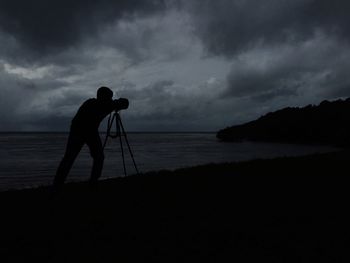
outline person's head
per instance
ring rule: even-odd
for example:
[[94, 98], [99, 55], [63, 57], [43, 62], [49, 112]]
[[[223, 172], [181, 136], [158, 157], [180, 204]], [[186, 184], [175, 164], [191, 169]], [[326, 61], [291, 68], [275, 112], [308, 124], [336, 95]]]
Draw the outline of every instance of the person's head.
[[101, 87], [97, 90], [97, 99], [100, 100], [111, 100], [113, 96], [113, 91], [107, 87], [103, 87], [105, 86]]

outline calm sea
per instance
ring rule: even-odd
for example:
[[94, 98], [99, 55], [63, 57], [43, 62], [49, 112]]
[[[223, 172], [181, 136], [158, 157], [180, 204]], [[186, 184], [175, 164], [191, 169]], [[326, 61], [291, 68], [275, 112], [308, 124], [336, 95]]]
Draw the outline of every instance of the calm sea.
[[[134, 157], [138, 167], [141, 172], [164, 169], [172, 169], [203, 164], [248, 160], [258, 158], [269, 158], [283, 156], [293, 156], [332, 151], [336, 149], [330, 147], [314, 146], [306, 146], [283, 144], [255, 143], [251, 142], [237, 143], [224, 143], [217, 141], [214, 133], [129, 133], [128, 137]], [[41, 185], [47, 185], [51, 183], [57, 167], [63, 155], [68, 134], [64, 133], [0, 133], [0, 190], [25, 188]], [[118, 177], [124, 175], [119, 139], [109, 140], [105, 150], [105, 163], [102, 178]], [[92, 163], [88, 148], [84, 147], [77, 159], [66, 181], [82, 181], [88, 179]], [[135, 172], [129, 152], [125, 146], [125, 141], [123, 138], [125, 156], [128, 175], [136, 173]]]

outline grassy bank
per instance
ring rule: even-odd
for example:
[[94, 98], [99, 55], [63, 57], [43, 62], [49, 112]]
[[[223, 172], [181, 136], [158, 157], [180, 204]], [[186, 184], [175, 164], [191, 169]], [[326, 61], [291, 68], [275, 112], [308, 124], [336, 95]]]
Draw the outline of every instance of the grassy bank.
[[198, 262], [206, 260], [213, 262], [237, 261], [244, 262], [267, 260], [271, 262], [309, 262], [314, 259], [320, 262], [345, 262], [348, 255], [345, 245], [350, 238], [348, 209], [349, 203], [349, 151], [311, 156], [252, 161], [239, 163], [214, 164], [172, 171], [162, 171], [136, 176], [101, 181], [97, 192], [90, 192], [85, 183], [68, 183], [62, 194], [55, 200], [48, 200], [48, 189], [41, 188], [0, 193], [1, 210], [0, 262], [25, 262], [32, 260], [47, 262], [139, 262]]

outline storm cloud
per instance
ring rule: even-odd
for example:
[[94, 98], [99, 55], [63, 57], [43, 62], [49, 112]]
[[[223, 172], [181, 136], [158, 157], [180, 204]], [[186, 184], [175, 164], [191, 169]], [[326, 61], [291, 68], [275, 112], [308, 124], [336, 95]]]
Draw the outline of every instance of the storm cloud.
[[218, 55], [233, 56], [257, 46], [269, 46], [287, 42], [294, 43], [302, 42], [310, 39], [316, 31], [321, 31], [324, 33], [339, 37], [343, 40], [348, 41], [350, 36], [350, 31], [349, 27], [350, 19], [347, 12], [350, 7], [350, 2], [343, 0], [336, 0], [331, 3], [326, 0], [273, 0], [259, 1], [249, 0], [245, 1], [235, 0], [227, 0], [213, 1], [208, 0], [204, 1], [190, 1], [186, 5], [192, 13], [192, 17], [196, 27], [195, 33], [200, 36], [207, 48], [208, 52]]
[[295, 105], [301, 105], [305, 103], [316, 103], [323, 99], [330, 99], [350, 96], [350, 84], [346, 72], [350, 71], [349, 58], [349, 42], [350, 32], [349, 25], [350, 19], [347, 12], [350, 6], [349, 1], [317, 1], [311, 0], [281, 1], [277, 0], [257, 1], [191, 1], [184, 4], [190, 11], [192, 20], [195, 26], [194, 32], [202, 41], [206, 56], [220, 56], [232, 62], [230, 71], [226, 79], [226, 89], [221, 97], [248, 98], [255, 101], [256, 105], [262, 105], [269, 109], [274, 109], [280, 106]]
[[305, 0], [268, 0], [264, 1], [242, 0], [181, 0], [59, 1], [42, 1], [6, 0], [0, 2], [0, 90], [1, 130], [67, 130], [71, 119], [84, 99], [94, 97], [98, 86], [110, 86], [118, 97], [130, 98], [130, 107], [123, 116], [128, 129], [140, 131], [177, 130], [216, 130], [226, 126], [251, 120], [269, 111], [288, 106], [299, 106], [318, 103], [325, 99], [334, 99], [350, 96], [350, 47], [349, 43], [350, 35], [348, 10], [350, 5], [347, 1]]
[[135, 0], [123, 0], [113, 1], [109, 0], [89, 1], [78, 0], [74, 1], [63, 0], [59, 1], [46, 1], [42, 0], [32, 1], [15, 0], [13, 1], [1, 1], [0, 6], [0, 19], [1, 29], [6, 33], [11, 34], [20, 44], [20, 46], [37, 55], [47, 52], [57, 52], [80, 43], [85, 38], [89, 36], [94, 36], [102, 26], [116, 21], [122, 18], [134, 19], [133, 18], [154, 13], [164, 9], [164, 4], [162, 0], [139, 1]]
[[232, 65], [231, 70], [227, 78], [227, 89], [224, 95], [237, 97], [248, 96], [254, 98], [260, 98], [268, 101], [276, 96], [323, 96], [327, 93], [328, 97], [336, 97], [343, 93], [343, 96], [350, 96], [350, 83], [346, 73], [350, 67], [350, 52], [347, 45], [343, 45], [336, 39], [330, 38], [323, 34], [316, 34], [307, 41], [296, 44], [285, 43], [278, 46], [253, 49], [237, 57]]

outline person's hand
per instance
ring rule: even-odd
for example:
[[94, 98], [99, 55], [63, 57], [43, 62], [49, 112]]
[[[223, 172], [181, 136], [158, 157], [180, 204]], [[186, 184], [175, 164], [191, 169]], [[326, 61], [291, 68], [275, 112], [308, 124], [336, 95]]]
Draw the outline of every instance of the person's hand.
[[129, 100], [125, 98], [120, 98], [116, 101], [118, 101], [118, 108], [122, 110], [123, 109], [127, 109], [129, 106]]

